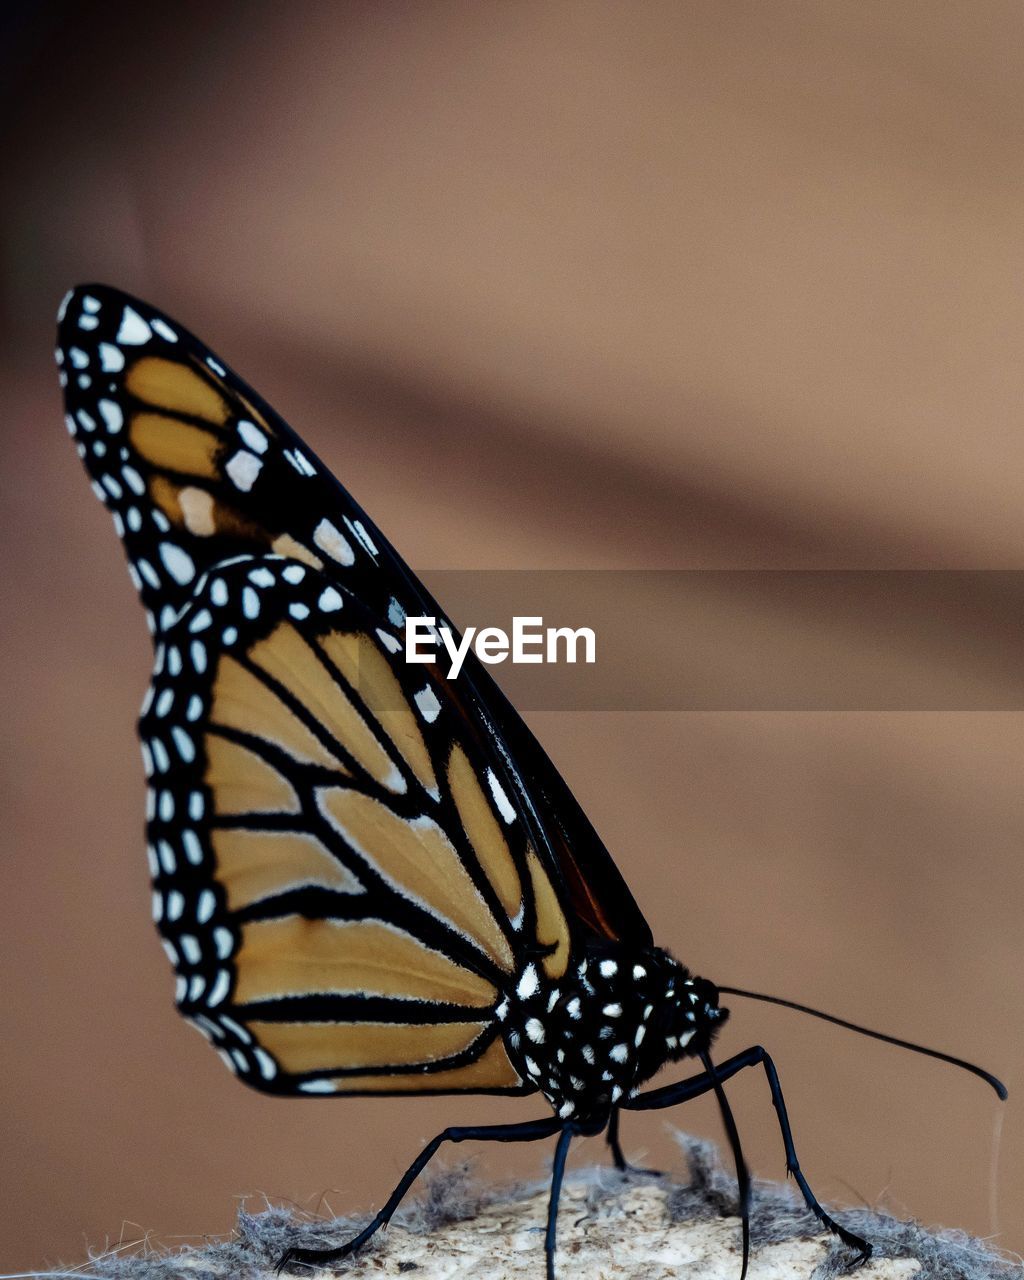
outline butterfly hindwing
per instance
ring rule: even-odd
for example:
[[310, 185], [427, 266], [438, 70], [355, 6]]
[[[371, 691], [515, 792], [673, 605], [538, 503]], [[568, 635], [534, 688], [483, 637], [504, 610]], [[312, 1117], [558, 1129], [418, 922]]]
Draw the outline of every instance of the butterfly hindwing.
[[336, 1092], [525, 1089], [502, 1050], [493, 1012], [543, 934], [551, 934], [543, 959], [557, 975], [569, 961], [569, 931], [523, 828], [495, 776], [459, 739], [458, 717], [442, 704], [428, 671], [420, 667], [413, 681], [390, 631], [360, 601], [299, 560], [241, 556], [199, 579], [193, 598], [157, 646], [153, 686], [140, 726], [150, 787], [149, 824], [155, 915], [178, 974], [178, 1005], [227, 1053], [235, 1069], [253, 1084], [280, 1092]]

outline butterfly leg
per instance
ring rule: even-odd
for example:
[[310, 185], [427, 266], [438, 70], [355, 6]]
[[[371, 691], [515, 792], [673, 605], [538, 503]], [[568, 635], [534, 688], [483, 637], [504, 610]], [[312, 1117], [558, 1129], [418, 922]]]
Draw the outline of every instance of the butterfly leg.
[[606, 1137], [616, 1169], [624, 1173], [654, 1177], [663, 1177], [663, 1171], [634, 1166], [628, 1163], [622, 1149], [619, 1136], [620, 1113], [618, 1106], [611, 1109]]
[[552, 1167], [552, 1174], [547, 1225], [545, 1241], [546, 1274], [547, 1280], [556, 1280], [554, 1260], [555, 1260], [556, 1234], [558, 1211], [565, 1166], [571, 1142], [574, 1136], [592, 1136], [600, 1132], [604, 1127], [604, 1120], [593, 1122], [576, 1121], [562, 1125]]
[[625, 1104], [631, 1110], [660, 1109], [678, 1104], [711, 1091], [742, 1070], [760, 1065], [764, 1068], [778, 1119], [786, 1156], [787, 1172], [794, 1178], [809, 1209], [827, 1229], [850, 1248], [858, 1252], [857, 1264], [867, 1261], [873, 1251], [870, 1244], [847, 1230], [829, 1216], [816, 1199], [799, 1165], [778, 1073], [771, 1058], [761, 1046], [755, 1046], [715, 1066], [710, 1073], [706, 1070], [697, 1076], [644, 1094]]
[[559, 1138], [553, 1162], [547, 1226], [545, 1237], [546, 1280], [555, 1280], [555, 1252], [558, 1209], [565, 1166], [571, 1141], [576, 1131], [574, 1126], [568, 1125], [563, 1128]]
[[[323, 1267], [344, 1258], [358, 1249], [388, 1222], [421, 1172], [444, 1143], [472, 1140], [510, 1142], [541, 1140], [563, 1129], [563, 1122], [554, 1117], [516, 1124], [456, 1127], [447, 1128], [428, 1143], [409, 1167], [385, 1204], [368, 1225], [351, 1240], [338, 1248], [322, 1250], [308, 1249], [290, 1249], [277, 1264], [278, 1273], [295, 1264]], [[553, 1179], [552, 1192], [557, 1211], [557, 1195]], [[553, 1243], [554, 1229], [550, 1221], [548, 1231]], [[558, 1184], [560, 1189], [561, 1176], [559, 1171]]]
[[741, 1280], [746, 1280], [750, 1253], [750, 1223], [751, 1183], [749, 1170], [744, 1157], [738, 1130], [732, 1110], [724, 1091], [720, 1077], [708, 1054], [705, 1050], [700, 1056], [715, 1093], [732, 1153], [736, 1171], [741, 1223], [742, 1251]]

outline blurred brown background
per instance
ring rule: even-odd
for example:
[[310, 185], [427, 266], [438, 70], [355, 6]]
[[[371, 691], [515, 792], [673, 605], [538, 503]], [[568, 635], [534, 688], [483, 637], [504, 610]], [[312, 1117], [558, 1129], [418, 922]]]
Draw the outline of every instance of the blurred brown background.
[[[1017, 2], [706, 3], [42, 5], [3, 18], [4, 600], [3, 1090], [1, 1266], [81, 1262], [87, 1244], [225, 1231], [243, 1194], [348, 1210], [378, 1204], [421, 1141], [445, 1123], [530, 1116], [536, 1101], [272, 1101], [243, 1089], [171, 1009], [172, 980], [151, 926], [142, 842], [142, 779], [132, 726], [148, 673], [148, 640], [111, 531], [65, 436], [51, 352], [54, 308], [69, 283], [96, 277], [140, 293], [207, 339], [302, 431], [416, 567], [1024, 567], [1024, 22]], [[805, 1168], [821, 1198], [873, 1203], [988, 1235], [995, 1197], [1004, 1245], [1024, 1249], [1023, 714], [1001, 713], [537, 713], [530, 716], [627, 874], [660, 940], [708, 977], [772, 990], [976, 1059], [1004, 1076], [1012, 1090], [993, 1173], [994, 1097], [968, 1076], [784, 1013], [736, 1003], [722, 1052], [763, 1041], [778, 1059]], [[780, 1176], [784, 1162], [763, 1078], [732, 1087], [750, 1159], [761, 1176]], [[628, 1122], [626, 1147], [660, 1162], [677, 1160], [657, 1115]], [[482, 1165], [539, 1176], [546, 1157], [534, 1149]], [[675, 1121], [717, 1136], [713, 1107], [693, 1103]], [[579, 1145], [576, 1160], [604, 1158], [596, 1139]]]

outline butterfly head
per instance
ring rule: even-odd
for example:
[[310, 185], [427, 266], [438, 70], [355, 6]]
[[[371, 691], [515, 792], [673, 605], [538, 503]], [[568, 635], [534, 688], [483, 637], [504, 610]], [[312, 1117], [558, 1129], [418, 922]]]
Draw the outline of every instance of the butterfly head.
[[662, 1030], [668, 1060], [674, 1061], [684, 1057], [698, 1056], [709, 1048], [729, 1016], [729, 1010], [720, 1006], [718, 989], [713, 983], [700, 977], [692, 976], [675, 961], [667, 957], [678, 972], [667, 984], [662, 1014]]

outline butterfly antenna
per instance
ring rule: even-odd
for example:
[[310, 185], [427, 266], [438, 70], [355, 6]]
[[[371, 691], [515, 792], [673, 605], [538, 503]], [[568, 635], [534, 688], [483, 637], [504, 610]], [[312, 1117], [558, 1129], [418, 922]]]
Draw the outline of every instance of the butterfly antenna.
[[811, 1007], [790, 1000], [733, 987], [721, 986], [717, 988], [721, 994], [735, 996], [777, 1005], [797, 1011], [880, 1041], [951, 1064], [980, 1078], [990, 1086], [1001, 1100], [1006, 1100], [1008, 1093], [1006, 1086], [995, 1076], [976, 1065], [950, 1054], [870, 1029]]

